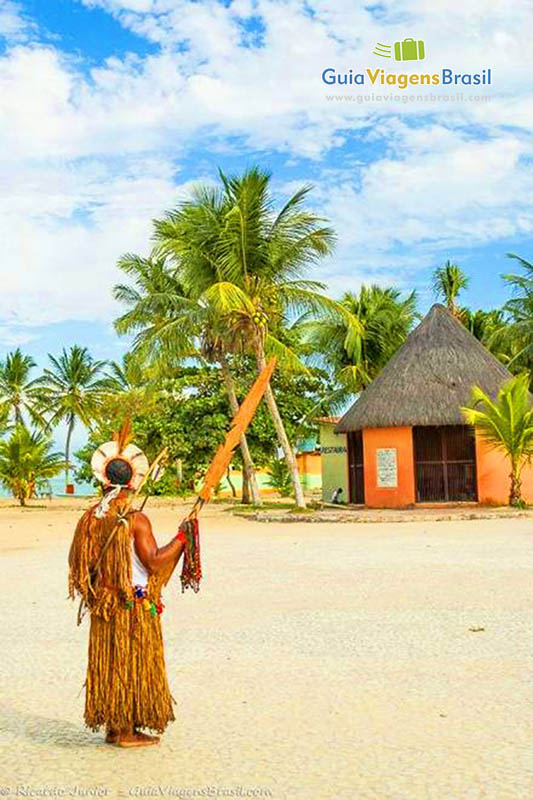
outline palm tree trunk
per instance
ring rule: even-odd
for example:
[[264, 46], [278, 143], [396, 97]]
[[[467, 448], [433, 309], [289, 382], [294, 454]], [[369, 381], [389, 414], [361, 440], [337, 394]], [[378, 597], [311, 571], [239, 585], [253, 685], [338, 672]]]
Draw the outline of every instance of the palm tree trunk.
[[[288, 469], [290, 473], [297, 507], [306, 508], [306, 503], [300, 480], [296, 458], [286, 433], [282, 418], [279, 412], [273, 391], [269, 383], [265, 392], [265, 397], [267, 404], [276, 432], [280, 445], [283, 450]], [[266, 362], [263, 343], [259, 335], [256, 335], [255, 345], [257, 365], [260, 372], [264, 370], [266, 366]]]
[[71, 439], [75, 421], [74, 415], [71, 414], [68, 425], [66, 442], [65, 451], [65, 463], [66, 461], [65, 473], [66, 485], [69, 485], [70, 473], [70, 451]]
[[242, 481], [241, 500], [242, 504], [250, 504], [251, 502], [250, 482], [245, 471], [243, 469]]
[[231, 479], [231, 468], [229, 465], [227, 471], [226, 475], [226, 479], [230, 487], [232, 493], [232, 497], [235, 499], [237, 495], [235, 487]]
[[523, 505], [523, 501], [521, 491], [522, 482], [520, 478], [520, 464], [512, 462], [512, 469], [510, 475], [510, 484], [509, 505], [513, 507], [520, 507]]
[[[252, 459], [245, 435], [240, 436], [240, 446], [243, 462], [243, 495], [242, 499], [243, 503], [249, 503], [249, 499], [246, 495], [244, 488], [246, 483], [250, 490], [253, 505], [263, 505], [256, 478]], [[219, 360], [232, 412], [234, 416], [239, 410], [239, 406], [236, 394], [234, 382], [226, 359], [224, 355], [220, 355]]]

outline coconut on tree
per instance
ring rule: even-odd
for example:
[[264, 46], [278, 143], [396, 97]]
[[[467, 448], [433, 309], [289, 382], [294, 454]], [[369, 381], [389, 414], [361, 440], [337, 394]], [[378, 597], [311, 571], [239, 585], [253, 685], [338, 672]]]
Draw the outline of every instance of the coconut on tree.
[[[338, 304], [323, 295], [324, 285], [306, 278], [312, 265], [331, 253], [335, 238], [333, 230], [319, 217], [306, 209], [305, 205], [311, 186], [304, 186], [289, 199], [281, 209], [276, 210], [270, 187], [270, 173], [252, 167], [241, 176], [229, 177], [219, 172], [222, 186], [217, 189], [201, 186], [195, 188], [192, 199], [155, 222], [155, 236], [160, 253], [172, 259], [178, 276], [190, 295], [208, 303], [223, 322], [223, 346], [230, 352], [253, 353], [259, 372], [265, 367], [267, 356], [276, 355], [281, 369], [305, 370], [297, 353], [283, 341], [283, 328], [301, 314], [329, 310], [339, 314]], [[290, 443], [272, 389], [268, 386], [265, 398], [292, 479], [296, 504], [305, 507], [294, 450]]]
[[[223, 342], [224, 325], [219, 315], [206, 297], [196, 298], [188, 292], [165, 260], [155, 254], [147, 259], [133, 254], [127, 254], [120, 259], [118, 266], [134, 283], [115, 285], [113, 296], [129, 309], [114, 322], [118, 333], [136, 333], [134, 344], [134, 353], [151, 365], [155, 375], [168, 376], [170, 366], [195, 361], [218, 365], [221, 370], [232, 413], [236, 414], [239, 407], [236, 388]], [[262, 503], [251, 455], [245, 434], [239, 440], [243, 464], [243, 502], [258, 505]]]

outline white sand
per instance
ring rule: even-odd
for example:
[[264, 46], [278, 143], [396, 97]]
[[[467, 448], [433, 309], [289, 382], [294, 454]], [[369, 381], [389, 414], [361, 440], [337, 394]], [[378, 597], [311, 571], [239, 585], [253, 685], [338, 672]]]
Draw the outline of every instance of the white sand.
[[[75, 501], [50, 510], [0, 507], [2, 575], [2, 659], [0, 793], [77, 792], [100, 786], [111, 797], [266, 797], [291, 800], [417, 800], [422, 797], [434, 800], [526, 800], [533, 796], [532, 699], [533, 528], [530, 519], [356, 525], [251, 523], [210, 508], [203, 518], [204, 583], [199, 595], [180, 595], [177, 582], [167, 590], [164, 620], [169, 675], [178, 717], [156, 749], [122, 751], [102, 744], [102, 736], [85, 731], [82, 721], [87, 625], [76, 628], [76, 607], [66, 600], [66, 555], [80, 503]], [[181, 511], [159, 505], [151, 515], [162, 540], [175, 531]]]

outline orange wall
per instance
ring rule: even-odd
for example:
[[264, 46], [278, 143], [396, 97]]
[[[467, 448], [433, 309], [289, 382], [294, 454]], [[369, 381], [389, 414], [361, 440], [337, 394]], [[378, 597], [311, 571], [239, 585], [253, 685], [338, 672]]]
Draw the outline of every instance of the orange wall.
[[299, 471], [305, 474], [316, 475], [321, 475], [321, 457], [320, 453], [310, 452], [298, 453], [296, 457]]
[[[509, 478], [510, 466], [508, 459], [500, 451], [490, 448], [476, 432], [476, 453], [477, 467], [478, 501], [487, 504], [504, 505], [508, 504], [510, 482]], [[533, 503], [533, 467], [526, 465], [522, 472], [522, 492], [524, 500], [529, 503]]]
[[[382, 508], [380, 507], [400, 508], [415, 504], [414, 462], [412, 432], [412, 427], [398, 427], [394, 428], [368, 428], [363, 431], [363, 436], [365, 487], [365, 503], [370, 507]], [[393, 448], [397, 449], [398, 487], [377, 487], [377, 469], [376, 450], [381, 448]]]

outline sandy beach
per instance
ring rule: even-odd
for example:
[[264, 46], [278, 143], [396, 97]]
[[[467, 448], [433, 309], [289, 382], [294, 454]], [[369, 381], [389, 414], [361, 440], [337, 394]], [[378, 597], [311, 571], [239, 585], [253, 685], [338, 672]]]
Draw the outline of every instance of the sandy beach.
[[[0, 795], [5, 796], [211, 797], [270, 797], [279, 800], [471, 800], [525, 800], [533, 794], [531, 673], [533, 666], [533, 527], [530, 519], [498, 519], [359, 524], [260, 523], [232, 517], [219, 507], [208, 508], [202, 519], [204, 580], [200, 593], [181, 595], [177, 580], [167, 588], [163, 620], [168, 671], [178, 717], [157, 748], [127, 752], [103, 744], [102, 736], [85, 730], [82, 722], [87, 622], [76, 628], [76, 606], [66, 599], [66, 558], [74, 524], [85, 503], [74, 499], [45, 508], [19, 509], [5, 502], [0, 508], [0, 549], [3, 572], [2, 611], [2, 658]], [[174, 504], [155, 505], [150, 513], [160, 541], [174, 533], [183, 511]]]

